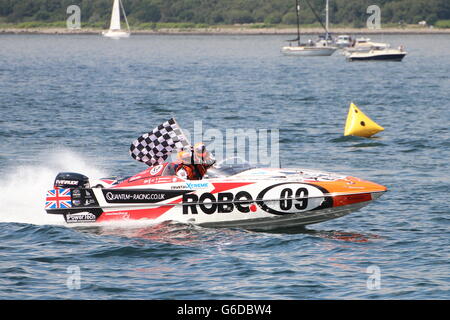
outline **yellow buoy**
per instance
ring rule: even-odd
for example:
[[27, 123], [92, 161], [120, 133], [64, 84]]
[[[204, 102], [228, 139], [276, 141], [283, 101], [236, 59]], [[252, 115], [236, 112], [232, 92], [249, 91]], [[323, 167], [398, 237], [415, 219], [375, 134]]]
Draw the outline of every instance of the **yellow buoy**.
[[377, 133], [385, 129], [372, 120], [366, 115], [352, 102], [350, 106], [346, 122], [344, 134], [346, 136], [350, 135], [364, 137], [368, 138]]

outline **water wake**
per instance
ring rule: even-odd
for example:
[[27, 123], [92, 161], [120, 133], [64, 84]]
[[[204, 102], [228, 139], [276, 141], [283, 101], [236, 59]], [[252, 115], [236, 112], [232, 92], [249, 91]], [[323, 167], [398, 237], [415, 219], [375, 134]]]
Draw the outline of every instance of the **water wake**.
[[40, 225], [45, 224], [63, 224], [63, 216], [57, 215], [50, 215], [45, 212], [44, 208], [46, 191], [52, 187], [56, 174], [62, 171], [67, 171], [83, 173], [89, 177], [96, 177], [108, 176], [105, 172], [89, 163], [88, 159], [85, 159], [80, 155], [70, 150], [65, 149], [48, 153], [44, 153], [38, 156], [38, 160], [36, 165], [22, 165], [9, 168], [5, 170], [7, 174], [0, 178], [0, 222], [12, 222], [36, 224]]

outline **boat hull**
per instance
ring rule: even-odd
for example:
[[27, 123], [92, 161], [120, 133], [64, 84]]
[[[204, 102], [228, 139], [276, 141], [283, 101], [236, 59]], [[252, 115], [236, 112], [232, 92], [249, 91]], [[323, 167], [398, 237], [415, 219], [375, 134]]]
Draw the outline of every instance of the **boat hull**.
[[130, 33], [129, 32], [121, 31], [114, 31], [108, 30], [110, 31], [103, 32], [102, 35], [107, 38], [116, 39], [124, 38], [128, 38], [130, 37]]
[[224, 227], [228, 228], [235, 227], [244, 228], [250, 230], [273, 230], [278, 229], [304, 226], [323, 222], [342, 217], [358, 210], [368, 205], [371, 202], [359, 202], [361, 203], [352, 204], [344, 206], [312, 211], [277, 217], [247, 220], [230, 221], [202, 223], [203, 224], [198, 224], [203, 227], [216, 227], [214, 228]]
[[348, 61], [395, 61], [400, 62], [405, 57], [406, 53], [396, 53], [392, 54], [385, 54], [369, 55], [371, 54], [363, 55], [350, 55], [347, 57]]
[[283, 47], [281, 50], [283, 54], [287, 55], [298, 56], [331, 56], [337, 49], [338, 48], [331, 47], [327, 47], [323, 48], [319, 47], [296, 47], [286, 46], [288, 47]]

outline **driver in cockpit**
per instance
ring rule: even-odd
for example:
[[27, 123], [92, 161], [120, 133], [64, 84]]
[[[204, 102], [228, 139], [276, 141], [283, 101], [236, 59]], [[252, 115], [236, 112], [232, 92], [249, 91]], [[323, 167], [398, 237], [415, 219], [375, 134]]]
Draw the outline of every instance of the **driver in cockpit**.
[[204, 143], [201, 142], [194, 145], [194, 147], [189, 150], [184, 150], [179, 152], [177, 156], [177, 161], [175, 165], [175, 172], [177, 176], [184, 179], [193, 180], [201, 180], [204, 176], [209, 168], [214, 165], [216, 161], [209, 151], [207, 151]]

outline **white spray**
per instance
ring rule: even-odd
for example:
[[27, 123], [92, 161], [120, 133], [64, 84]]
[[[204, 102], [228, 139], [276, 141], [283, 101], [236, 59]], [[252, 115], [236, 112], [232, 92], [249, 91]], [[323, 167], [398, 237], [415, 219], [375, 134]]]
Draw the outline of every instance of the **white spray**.
[[91, 178], [100, 178], [108, 175], [99, 169], [90, 164], [88, 159], [83, 159], [80, 155], [68, 150], [60, 150], [38, 156], [38, 165], [21, 166], [13, 167], [6, 170], [7, 174], [0, 177], [0, 222], [13, 222], [37, 224], [63, 224], [63, 217], [59, 215], [49, 215], [44, 211], [46, 191], [52, 189], [55, 177], [58, 172], [67, 171], [81, 173]]

